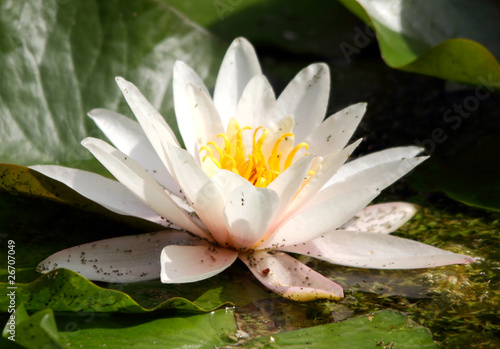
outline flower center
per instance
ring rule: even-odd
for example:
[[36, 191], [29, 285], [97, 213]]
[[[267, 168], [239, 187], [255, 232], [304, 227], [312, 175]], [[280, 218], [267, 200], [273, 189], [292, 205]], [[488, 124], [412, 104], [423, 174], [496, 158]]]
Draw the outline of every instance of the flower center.
[[[221, 147], [215, 141], [211, 141], [199, 149], [200, 153], [205, 150], [206, 154], [202, 159], [203, 164], [207, 161], [221, 169], [225, 169], [236, 173], [244, 178], [257, 187], [266, 187], [282, 172], [286, 170], [292, 163], [294, 158], [298, 151], [302, 148], [309, 149], [308, 143], [301, 143], [297, 145], [290, 151], [282, 165], [281, 166], [283, 153], [279, 151], [279, 147], [280, 143], [290, 137], [294, 137], [294, 133], [286, 133], [280, 136], [275, 142], [269, 155], [266, 157], [264, 150], [264, 145], [266, 140], [269, 136], [270, 131], [262, 126], [256, 128], [253, 133], [251, 153], [247, 154], [243, 137], [243, 132], [252, 128], [248, 126], [241, 128], [233, 117], [229, 122], [226, 134], [219, 134], [216, 136], [224, 141]], [[309, 174], [314, 174], [312, 170]]]

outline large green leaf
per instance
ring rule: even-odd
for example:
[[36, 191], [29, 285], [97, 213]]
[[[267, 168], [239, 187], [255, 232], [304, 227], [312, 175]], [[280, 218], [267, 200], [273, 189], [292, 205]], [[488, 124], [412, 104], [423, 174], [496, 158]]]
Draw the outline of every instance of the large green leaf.
[[[464, 1], [457, 2], [450, 0], [424, 1], [380, 0], [375, 1], [361, 0], [339, 0], [361, 18], [372, 26], [376, 32], [383, 59], [391, 67], [469, 84], [483, 84], [500, 89], [500, 67], [495, 57], [500, 57], [500, 45], [497, 34], [500, 30], [500, 8], [494, 0]], [[349, 55], [362, 48], [354, 46], [346, 51]]]
[[128, 1], [113, 0], [109, 1], [85, 0], [61, 1], [30, 0], [24, 1], [6, 0], [0, 2], [0, 124], [0, 161], [26, 165], [40, 163], [58, 163], [75, 167], [95, 169], [97, 163], [79, 143], [84, 137], [101, 135], [86, 114], [92, 108], [103, 107], [131, 115], [114, 81], [114, 76], [122, 76], [134, 82], [157, 108], [162, 111], [171, 125], [175, 127], [171, 94], [172, 67], [175, 60], [183, 60], [194, 67], [203, 79], [210, 85], [214, 80], [224, 49], [220, 41], [174, 12], [165, 4], [154, 0]]
[[272, 348], [276, 347], [283, 348], [327, 348], [332, 347], [340, 349], [347, 348], [436, 348], [428, 330], [423, 327], [418, 326], [405, 316], [389, 309], [364, 316], [342, 321], [341, 322], [281, 333], [273, 336], [257, 339], [246, 344], [248, 348]]

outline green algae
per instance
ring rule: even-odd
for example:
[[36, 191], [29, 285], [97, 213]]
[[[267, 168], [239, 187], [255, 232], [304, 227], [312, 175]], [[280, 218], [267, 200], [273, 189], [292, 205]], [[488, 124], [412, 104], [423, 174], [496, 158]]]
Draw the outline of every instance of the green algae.
[[416, 240], [458, 253], [468, 254], [476, 258], [476, 263], [469, 265], [453, 265], [427, 269], [407, 270], [370, 270], [335, 266], [303, 256], [297, 257], [303, 262], [345, 287], [345, 298], [339, 302], [321, 301], [302, 304], [275, 298], [254, 302], [248, 306], [236, 310], [238, 329], [248, 332], [250, 338], [273, 335], [280, 332], [337, 322], [351, 317], [385, 309], [393, 309], [408, 315], [409, 319], [429, 329], [438, 346], [444, 348], [484, 348], [500, 346], [500, 317], [499, 313], [500, 293], [500, 261], [498, 249], [500, 214], [472, 209], [440, 197], [441, 202], [426, 202], [420, 197], [422, 208], [412, 220], [395, 233], [399, 236]]

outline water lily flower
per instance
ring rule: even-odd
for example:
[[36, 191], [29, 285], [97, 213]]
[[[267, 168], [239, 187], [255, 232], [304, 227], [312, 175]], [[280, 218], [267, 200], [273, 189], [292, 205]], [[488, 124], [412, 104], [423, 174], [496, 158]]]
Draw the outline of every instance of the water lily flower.
[[426, 157], [416, 157], [422, 149], [412, 146], [388, 149], [346, 162], [359, 140], [346, 147], [366, 108], [365, 103], [355, 104], [325, 119], [330, 86], [328, 66], [322, 63], [312, 64], [298, 73], [277, 99], [261, 69], [254, 48], [245, 38], [238, 38], [229, 46], [217, 78], [213, 98], [199, 76], [184, 62], [175, 62], [173, 81], [175, 112], [184, 149], [165, 120], [133, 84], [120, 77], [116, 81], [139, 123], [113, 112], [99, 108], [88, 113], [116, 148], [97, 138], [85, 138], [82, 143], [119, 181], [114, 181], [89, 172], [56, 166], [33, 166], [35, 170], [64, 183], [86, 197], [117, 213], [143, 218], [164, 226], [165, 231], [104, 240], [70, 248], [52, 255], [40, 264], [38, 270], [45, 272], [60, 267], [71, 269], [94, 281], [130, 282], [161, 278], [162, 283], [187, 283], [205, 279], [223, 271], [239, 258], [267, 288], [287, 298], [302, 301], [321, 298], [336, 299], [343, 297], [342, 287], [293, 258], [287, 252], [306, 255], [340, 265], [379, 269], [422, 268], [459, 263], [472, 263], [475, 259], [413, 241], [388, 235], [408, 220], [415, 212], [415, 206], [405, 203], [392, 203], [367, 206], [382, 190], [421, 163]]

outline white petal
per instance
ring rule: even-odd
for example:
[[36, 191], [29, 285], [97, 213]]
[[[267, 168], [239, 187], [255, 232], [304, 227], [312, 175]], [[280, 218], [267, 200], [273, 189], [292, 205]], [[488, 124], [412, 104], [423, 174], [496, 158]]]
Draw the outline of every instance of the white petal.
[[120, 77], [116, 77], [116, 81], [129, 105], [143, 129], [151, 144], [166, 167], [169, 168], [169, 164], [163, 151], [165, 143], [173, 144], [179, 147], [179, 144], [173, 132], [164, 119], [159, 113], [146, 99], [135, 85]]
[[278, 218], [285, 211], [297, 192], [301, 187], [304, 179], [307, 175], [312, 163], [313, 157], [312, 155], [307, 155], [300, 159], [283, 172], [272, 182], [266, 188], [273, 190], [278, 194], [280, 202], [276, 215]]
[[422, 148], [415, 146], [409, 146], [405, 147], [399, 147], [386, 149], [378, 152], [372, 153], [362, 157], [346, 163], [330, 181], [325, 185], [328, 186], [331, 184], [342, 180], [351, 175], [377, 165], [397, 160], [405, 159], [414, 157], [423, 151]]
[[149, 141], [140, 125], [139, 124], [120, 114], [110, 111], [102, 109], [92, 109], [88, 114], [106, 136], [120, 151], [129, 156], [139, 163], [151, 176], [166, 188], [177, 195], [179, 195], [179, 188], [168, 171]]
[[368, 206], [358, 213], [351, 219], [340, 227], [338, 228], [341, 230], [381, 233], [387, 234], [396, 230], [410, 219], [418, 210], [418, 206], [409, 203], [401, 202], [392, 202]]
[[329, 117], [324, 121], [307, 137], [305, 141], [309, 146], [309, 151], [318, 156], [324, 156], [334, 151], [344, 148], [357, 127], [366, 110], [366, 103], [357, 103], [359, 104], [352, 105], [340, 111]]
[[[241, 127], [249, 126], [255, 129], [260, 126], [267, 128], [269, 128], [276, 123], [276, 99], [273, 89], [264, 75], [259, 74], [254, 76], [246, 86], [239, 101], [235, 115], [237, 121]], [[251, 132], [246, 133], [251, 135]]]
[[357, 188], [370, 188], [379, 192], [406, 174], [428, 157], [419, 157], [417, 158], [407, 158], [379, 164], [355, 173], [347, 177], [340, 181], [329, 181], [312, 199], [308, 201], [304, 208], [317, 204], [327, 199], [333, 195], [337, 195], [338, 193], [353, 190]]
[[355, 232], [340, 230], [336, 230], [309, 242], [283, 247], [280, 250], [304, 254], [341, 265], [364, 268], [385, 269], [408, 269], [423, 268], [454, 264], [469, 264], [474, 262], [474, 258], [450, 252], [415, 241], [383, 234], [375, 234], [367, 232]]
[[287, 211], [286, 216], [290, 215], [298, 210], [303, 208], [306, 203], [320, 191], [320, 190], [341, 167], [361, 141], [360, 139], [358, 141], [336, 153], [332, 153], [325, 157], [321, 163], [319, 168], [309, 181], [296, 196]]
[[223, 196], [225, 203], [232, 192], [237, 188], [241, 186], [249, 183], [249, 181], [234, 172], [222, 169], [219, 169], [211, 178], [212, 181], [217, 187]]
[[261, 282], [268, 288], [286, 298], [298, 301], [308, 301], [320, 299], [328, 299], [337, 300], [343, 297], [343, 291], [342, 287], [318, 273], [286, 254], [280, 252], [270, 251], [256, 251], [251, 254], [240, 254], [239, 258], [247, 265], [257, 279]]
[[37, 271], [45, 273], [58, 268], [64, 268], [72, 270], [91, 280], [119, 283], [146, 281], [160, 278], [160, 255], [164, 245], [175, 245], [180, 244], [184, 245], [205, 244], [202, 240], [193, 237], [186, 233], [173, 230], [166, 230], [160, 232], [106, 239], [73, 247], [57, 252], [40, 263], [37, 267]]
[[317, 63], [309, 66], [300, 71], [288, 85], [279, 97], [277, 101], [277, 110], [280, 117], [287, 115], [293, 115], [296, 122], [294, 132], [297, 141], [301, 142], [321, 123], [325, 116], [328, 102], [330, 86], [330, 80], [329, 69], [327, 65], [323, 63]]
[[252, 247], [266, 232], [275, 215], [279, 205], [279, 198], [275, 191], [265, 188], [258, 188], [249, 183], [235, 189], [230, 195], [224, 209], [224, 215], [225, 223], [232, 240], [232, 246], [241, 249], [246, 249]]
[[161, 217], [133, 195], [124, 185], [117, 181], [103, 177], [97, 174], [76, 169], [50, 165], [37, 165], [30, 168], [47, 176], [63, 183], [85, 197], [97, 203], [111, 211], [119, 214], [138, 217], [168, 227], [176, 227]]
[[198, 164], [194, 158], [185, 150], [171, 145], [168, 150], [171, 165], [179, 184], [183, 191], [191, 206], [216, 240], [224, 247], [228, 241], [228, 233], [224, 223], [223, 212], [225, 201], [223, 196], [216, 186]]
[[92, 153], [115, 177], [144, 203], [160, 215], [177, 225], [205, 239], [211, 239], [210, 235], [197, 225], [186, 212], [176, 205], [174, 201], [166, 194], [161, 186], [150, 176], [133, 160], [127, 156], [101, 140], [93, 138], [87, 138], [82, 141], [82, 145], [89, 149]]
[[186, 86], [190, 84], [200, 89], [209, 95], [209, 93], [201, 78], [194, 72], [195, 71], [183, 62], [178, 61], [174, 64], [173, 73], [173, 91], [175, 112], [178, 126], [180, 132], [187, 150], [194, 155], [195, 150], [195, 139], [192, 115], [192, 103], [190, 98], [187, 94]]
[[278, 249], [282, 246], [297, 244], [311, 240], [338, 227], [347, 221], [368, 204], [378, 193], [371, 189], [364, 188], [340, 193], [331, 197], [318, 205], [313, 206], [294, 215], [282, 224], [273, 236], [260, 245], [259, 249], [269, 248]]
[[166, 246], [161, 253], [161, 281], [164, 283], [185, 283], [197, 281], [209, 278], [221, 272], [232, 264], [236, 259], [239, 254], [235, 251], [221, 248], [210, 245], [208, 246]]
[[218, 113], [209, 95], [201, 89], [190, 84], [186, 86], [187, 92], [187, 96], [189, 96], [191, 117], [193, 121], [193, 130], [195, 135], [196, 149], [199, 149], [210, 141], [216, 141], [218, 134], [225, 133], [225, 131]]
[[237, 108], [238, 102], [242, 94], [245, 87], [254, 75], [261, 74], [260, 65], [257, 56], [253, 47], [245, 38], [236, 38], [227, 51], [222, 63], [217, 79], [214, 92], [214, 103], [222, 119], [223, 125], [227, 125], [230, 118], [234, 116]]

